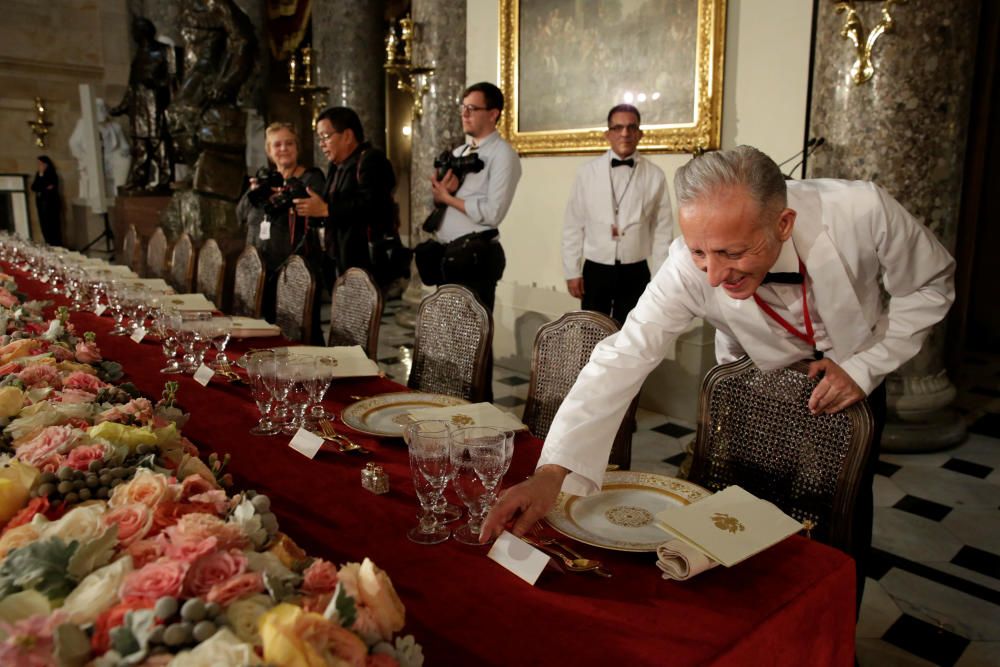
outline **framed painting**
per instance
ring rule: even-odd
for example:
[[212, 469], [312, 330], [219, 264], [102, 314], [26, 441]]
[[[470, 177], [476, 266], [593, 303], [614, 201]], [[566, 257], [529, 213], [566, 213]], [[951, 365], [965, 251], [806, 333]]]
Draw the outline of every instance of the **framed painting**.
[[557, 154], [598, 152], [608, 149], [604, 134], [608, 110], [619, 103], [630, 103], [640, 110], [644, 135], [641, 148], [648, 151], [690, 152], [720, 147], [726, 0], [500, 0], [500, 78], [507, 102], [500, 126], [502, 133], [520, 154]]

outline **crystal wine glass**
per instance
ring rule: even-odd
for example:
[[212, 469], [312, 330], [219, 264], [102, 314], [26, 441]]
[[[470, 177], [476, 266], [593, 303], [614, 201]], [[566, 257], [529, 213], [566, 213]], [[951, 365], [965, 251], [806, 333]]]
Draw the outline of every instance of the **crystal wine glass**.
[[314, 360], [310, 375], [307, 381], [307, 388], [309, 392], [309, 401], [312, 407], [308, 411], [309, 419], [315, 422], [326, 419], [331, 420], [335, 419], [335, 415], [328, 413], [321, 404], [334, 376], [337, 362], [333, 356], [322, 356]]
[[232, 319], [229, 317], [213, 317], [206, 325], [206, 335], [210, 340], [216, 351], [216, 356], [212, 367], [217, 370], [224, 369], [229, 366], [229, 358], [225, 353], [225, 349], [230, 339], [232, 330]]
[[472, 462], [472, 455], [467, 445], [469, 441], [475, 441], [475, 435], [471, 429], [460, 429], [452, 433], [451, 446], [451, 454], [453, 473], [452, 484], [459, 497], [468, 509], [468, 522], [453, 532], [454, 538], [461, 543], [479, 547], [479, 536], [483, 519], [487, 510], [484, 484], [476, 472]]
[[438, 521], [434, 508], [443, 492], [451, 472], [450, 436], [447, 424], [439, 421], [424, 421], [408, 425], [404, 430], [405, 439], [409, 447], [409, 458], [414, 487], [422, 509], [420, 523], [406, 534], [410, 540], [420, 544], [434, 544], [447, 540], [451, 531]]
[[[269, 418], [273, 405], [273, 397], [265, 378], [265, 373], [269, 370], [273, 371], [275, 353], [271, 350], [259, 350], [251, 353], [247, 358], [245, 364], [250, 382], [252, 396], [262, 416], [256, 425], [250, 429], [250, 433], [256, 435], [277, 435], [281, 429]], [[270, 368], [267, 367], [270, 361]]]
[[499, 484], [509, 465], [506, 454], [506, 448], [507, 438], [504, 432], [488, 427], [471, 427], [463, 430], [471, 432], [465, 435], [465, 445], [468, 449], [474, 470], [481, 480], [485, 488], [484, 511], [492, 507], [496, 499], [496, 489]]
[[292, 414], [292, 420], [282, 428], [282, 433], [293, 434], [300, 428], [305, 428], [305, 412], [309, 405], [308, 379], [312, 373], [312, 359], [290, 353], [281, 357], [279, 363], [279, 373], [282, 381], [286, 387], [286, 400]]

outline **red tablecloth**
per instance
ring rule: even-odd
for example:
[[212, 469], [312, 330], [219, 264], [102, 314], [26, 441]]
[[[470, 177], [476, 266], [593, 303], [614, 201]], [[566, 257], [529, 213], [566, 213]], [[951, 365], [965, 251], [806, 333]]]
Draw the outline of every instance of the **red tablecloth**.
[[[661, 579], [653, 554], [620, 553], [585, 547], [586, 555], [601, 557], [615, 574], [612, 579], [547, 571], [532, 588], [485, 557], [486, 550], [451, 541], [430, 547], [413, 544], [404, 535], [416, 522], [417, 503], [410, 479], [407, 455], [403, 441], [350, 434], [375, 452], [370, 458], [322, 452], [312, 461], [287, 447], [288, 436], [256, 437], [247, 433], [258, 417], [247, 387], [214, 380], [204, 388], [187, 376], [159, 374], [163, 361], [158, 344], [107, 335], [111, 319], [75, 312], [71, 319], [79, 333], [95, 331], [104, 357], [121, 362], [130, 380], [148, 397], [158, 397], [167, 378], [180, 381], [179, 404], [192, 415], [183, 432], [204, 452], [232, 453], [230, 468], [239, 486], [268, 494], [283, 530], [310, 553], [340, 563], [369, 557], [389, 574], [406, 608], [406, 628], [424, 647], [427, 665], [593, 665], [597, 664], [744, 665], [851, 665], [854, 653], [854, 565], [842, 552], [796, 536], [730, 569], [718, 568], [684, 584]], [[327, 408], [338, 412], [356, 396], [403, 389], [386, 379], [336, 380], [328, 395]], [[533, 470], [542, 442], [521, 434], [507, 481], [521, 480]], [[391, 493], [379, 497], [360, 488], [360, 471], [370, 459], [383, 465], [390, 479]], [[35, 297], [43, 296], [44, 286], [15, 271], [20, 288]], [[233, 350], [268, 346], [274, 339], [234, 341]]]

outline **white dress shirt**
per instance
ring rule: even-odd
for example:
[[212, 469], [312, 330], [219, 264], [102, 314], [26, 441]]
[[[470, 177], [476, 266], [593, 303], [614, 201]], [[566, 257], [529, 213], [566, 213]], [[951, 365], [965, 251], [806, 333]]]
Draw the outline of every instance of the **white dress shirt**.
[[[616, 261], [629, 264], [649, 259], [651, 274], [655, 273], [666, 259], [673, 233], [672, 210], [664, 172], [636, 152], [631, 156], [635, 161], [635, 167], [622, 166], [611, 168], [611, 159], [620, 157], [609, 149], [606, 153], [582, 165], [578, 172], [565, 213], [562, 240], [562, 254], [564, 273], [567, 280], [581, 277], [584, 260], [612, 266]], [[612, 227], [615, 223], [619, 231], [617, 238], [612, 236]]]
[[[793, 249], [809, 275], [809, 310], [823, 326], [822, 337], [829, 345], [826, 356], [836, 362], [867, 395], [884, 377], [918, 353], [932, 326], [944, 318], [954, 298], [954, 260], [930, 232], [878, 186], [868, 182], [824, 179], [788, 182], [788, 206], [798, 213], [792, 232]], [[712, 289], [705, 274], [696, 267], [682, 238], [675, 239], [668, 257], [619, 332], [599, 343], [559, 410], [550, 428], [538, 465], [557, 464], [571, 470], [562, 487], [565, 492], [582, 496], [599, 489], [611, 446], [627, 406], [675, 338], [684, 331], [693, 318], [701, 317], [717, 328], [717, 359], [724, 363], [747, 353], [763, 371], [784, 367], [810, 355], [793, 335], [776, 329], [752, 298], [740, 300], [729, 297], [721, 285]], [[786, 306], [786, 319], [800, 327], [793, 303]], [[879, 280], [890, 298], [884, 304]]]
[[[510, 207], [521, 172], [519, 157], [512, 147], [495, 131], [479, 142], [474, 150], [486, 165], [480, 172], [467, 174], [454, 196], [464, 201], [466, 214], [451, 206], [447, 207], [441, 226], [436, 234], [437, 240], [444, 244], [466, 235], [498, 227]], [[455, 149], [452, 155], [470, 154], [471, 138], [468, 143]]]

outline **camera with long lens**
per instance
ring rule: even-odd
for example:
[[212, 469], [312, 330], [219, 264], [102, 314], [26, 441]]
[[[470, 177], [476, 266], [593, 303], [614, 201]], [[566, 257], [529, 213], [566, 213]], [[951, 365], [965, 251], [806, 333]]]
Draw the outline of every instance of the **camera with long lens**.
[[443, 151], [434, 161], [434, 166], [437, 171], [437, 179], [442, 180], [450, 169], [458, 179], [460, 183], [468, 173], [477, 173], [483, 169], [485, 165], [481, 158], [475, 153], [461, 156], [455, 156], [449, 151]]
[[[258, 208], [262, 209], [269, 218], [278, 218], [287, 214], [293, 205], [293, 199], [308, 198], [309, 195], [304, 184], [298, 179], [293, 177], [287, 180], [277, 171], [263, 166], [255, 175], [259, 186], [249, 192], [248, 197], [251, 204]], [[273, 191], [278, 188], [278, 192]]]

